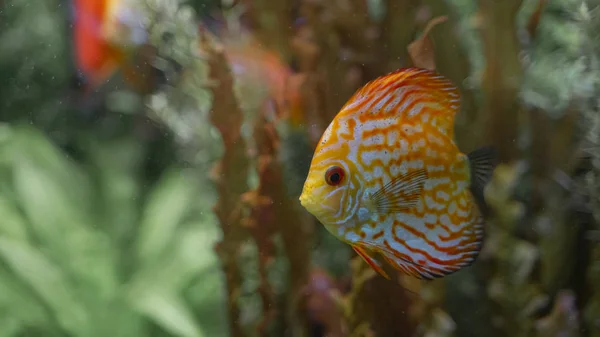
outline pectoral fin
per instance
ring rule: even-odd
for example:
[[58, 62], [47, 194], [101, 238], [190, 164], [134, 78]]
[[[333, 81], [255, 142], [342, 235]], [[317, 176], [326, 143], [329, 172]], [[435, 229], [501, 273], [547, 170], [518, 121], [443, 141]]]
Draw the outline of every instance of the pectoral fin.
[[424, 169], [414, 170], [403, 175], [399, 175], [386, 184], [380, 189], [371, 195], [369, 198], [376, 211], [383, 213], [391, 213], [402, 212], [415, 206], [423, 190], [424, 183], [428, 177], [427, 173]]

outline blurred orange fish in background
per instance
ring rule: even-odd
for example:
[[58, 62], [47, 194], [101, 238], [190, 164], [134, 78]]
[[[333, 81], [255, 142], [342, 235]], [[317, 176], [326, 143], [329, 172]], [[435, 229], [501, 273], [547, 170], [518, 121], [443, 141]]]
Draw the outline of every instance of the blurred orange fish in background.
[[84, 87], [86, 91], [97, 88], [110, 79], [120, 69], [123, 73], [124, 81], [134, 89], [142, 89], [148, 81], [143, 81], [139, 79], [147, 77], [148, 67], [139, 67], [149, 63], [151, 54], [146, 54], [144, 59], [135, 60], [134, 55], [137, 50], [146, 43], [146, 33], [141, 23], [141, 14], [134, 11], [131, 7], [125, 6], [122, 0], [73, 0], [73, 39], [75, 59], [77, 67], [82, 73], [86, 83]]
[[76, 48], [75, 57], [78, 66], [92, 86], [96, 86], [101, 82], [107, 79], [115, 70], [119, 66], [123, 59], [123, 53], [117, 48], [109, 44], [102, 35], [102, 29], [106, 11], [107, 1], [101, 0], [73, 0], [74, 19], [73, 31], [75, 50]]
[[343, 107], [325, 131], [316, 148], [300, 199], [301, 204], [321, 222], [332, 234], [348, 244], [375, 270], [390, 280], [387, 270], [396, 271], [421, 279], [440, 278], [472, 264], [479, 254], [483, 239], [484, 221], [480, 207], [483, 201], [483, 189], [489, 180], [496, 164], [495, 151], [489, 147], [483, 147], [467, 155], [460, 152], [454, 140], [454, 120], [460, 106], [460, 92], [450, 81], [432, 71], [418, 68], [404, 68], [373, 80], [358, 90]]
[[289, 117], [295, 126], [302, 124], [300, 93], [301, 75], [294, 74], [290, 66], [274, 51], [262, 46], [260, 42], [252, 38], [241, 39], [237, 37], [227, 35], [222, 38], [225, 55], [230, 64], [232, 73], [236, 79], [249, 86], [259, 86], [266, 89], [267, 97], [265, 104], [272, 102], [278, 118]]
[[[75, 56], [76, 62], [86, 81], [85, 91], [96, 89], [107, 81], [120, 70], [125, 84], [138, 93], [144, 94], [156, 88], [157, 80], [153, 77], [156, 73], [151, 64], [151, 60], [155, 55], [151, 46], [147, 45], [147, 33], [141, 23], [143, 16], [132, 7], [132, 3], [122, 0], [73, 0], [74, 23], [73, 27]], [[219, 30], [219, 38], [222, 43], [233, 74], [236, 79], [253, 86], [260, 85], [266, 89], [268, 98], [264, 104], [273, 103], [277, 113], [291, 114], [293, 127], [303, 123], [299, 90], [302, 78], [293, 74], [292, 70], [277, 53], [263, 46], [256, 39], [241, 37], [249, 34], [229, 34], [224, 30]]]

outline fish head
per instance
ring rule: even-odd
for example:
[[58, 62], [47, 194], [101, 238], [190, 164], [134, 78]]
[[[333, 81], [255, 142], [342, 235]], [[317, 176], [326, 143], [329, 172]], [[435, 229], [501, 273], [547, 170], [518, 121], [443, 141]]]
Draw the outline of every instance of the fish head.
[[353, 205], [356, 201], [360, 180], [354, 165], [349, 158], [349, 149], [348, 144], [336, 144], [330, 138], [332, 126], [330, 125], [316, 148], [307, 177], [300, 198], [300, 202], [304, 208], [318, 219], [323, 225], [328, 226], [342, 225], [350, 219], [355, 211]]
[[323, 225], [333, 225], [343, 223], [348, 217], [348, 207], [346, 207], [351, 186], [350, 179], [350, 174], [348, 168], [343, 161], [329, 161], [326, 163], [318, 163], [318, 165], [312, 165], [305, 182], [303, 188], [300, 198], [301, 205], [317, 218]]

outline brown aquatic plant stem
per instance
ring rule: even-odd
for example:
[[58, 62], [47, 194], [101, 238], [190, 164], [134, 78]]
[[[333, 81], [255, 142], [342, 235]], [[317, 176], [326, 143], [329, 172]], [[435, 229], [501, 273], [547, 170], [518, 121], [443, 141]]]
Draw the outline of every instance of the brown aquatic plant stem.
[[[349, 293], [345, 295], [341, 301], [350, 334], [352, 337], [375, 336], [388, 336], [407, 337], [412, 336], [415, 331], [415, 318], [418, 323], [422, 317], [411, 317], [410, 309], [414, 302], [410, 299], [420, 301], [412, 291], [406, 288], [404, 281], [392, 281], [386, 279], [373, 270], [360, 256], [356, 255], [350, 262], [352, 271], [352, 288]], [[398, 280], [405, 278], [398, 272]]]
[[[269, 207], [272, 203], [271, 199], [263, 194], [265, 185], [261, 182], [256, 190], [248, 192], [243, 196], [247, 204], [251, 209], [250, 215], [245, 219], [244, 224], [248, 229], [256, 244], [258, 255], [258, 273], [259, 283], [257, 291], [262, 301], [262, 317], [258, 323], [257, 328], [257, 332], [259, 336], [268, 336], [269, 326], [276, 314], [275, 299], [274, 291], [268, 279], [268, 270], [275, 257], [275, 253], [272, 239], [274, 222], [271, 215], [272, 211]], [[259, 175], [264, 175], [264, 158], [259, 158]]]
[[273, 288], [269, 283], [267, 272], [271, 261], [275, 259], [275, 250], [272, 239], [275, 234], [282, 234], [284, 254], [290, 262], [289, 277], [290, 282], [287, 302], [288, 306], [283, 318], [292, 336], [304, 336], [308, 330], [307, 325], [306, 312], [302, 300], [304, 295], [302, 291], [307, 283], [310, 265], [310, 243], [311, 233], [306, 218], [290, 198], [284, 181], [282, 164], [278, 159], [280, 148], [280, 140], [275, 124], [279, 121], [268, 119], [265, 107], [262, 112], [257, 115], [254, 126], [254, 139], [257, 147], [259, 184], [256, 190], [248, 194], [252, 201], [252, 210], [248, 224], [251, 233], [257, 245], [259, 256], [259, 293], [263, 302], [263, 317], [258, 327], [259, 334], [267, 336], [269, 324], [277, 317], [275, 296]]
[[267, 48], [276, 50], [286, 60], [289, 56], [289, 36], [291, 35], [292, 19], [291, 13], [292, 9], [291, 7], [292, 1], [284, 0], [273, 1], [271, 0], [243, 0], [242, 3], [246, 6], [250, 22], [259, 39], [265, 44]]
[[409, 54], [406, 46], [413, 41], [416, 25], [415, 20], [417, 9], [421, 2], [416, 0], [385, 0], [384, 4], [385, 8], [385, 16], [381, 25], [381, 35], [380, 42], [382, 55], [380, 59], [385, 60], [384, 65], [384, 69], [381, 69], [379, 75], [406, 66], [411, 62]]
[[364, 83], [364, 74], [370, 72], [373, 76], [381, 74], [371, 70], [378, 65], [377, 32], [367, 14], [366, 2], [362, 0], [336, 1], [320, 1], [302, 0], [300, 4], [300, 14], [306, 22], [299, 26], [290, 46], [298, 59], [298, 70], [305, 75], [301, 93], [305, 107], [306, 120], [311, 141], [315, 144], [327, 126], [350, 96]]
[[520, 46], [516, 32], [516, 16], [523, 0], [507, 0], [503, 1], [489, 0], [479, 0], [479, 9], [481, 17], [481, 36], [484, 47], [484, 54], [486, 61], [482, 82], [482, 87], [484, 95], [483, 116], [488, 143], [497, 147], [499, 158], [501, 162], [509, 162], [517, 158], [518, 152], [517, 142], [519, 119], [519, 114], [522, 110], [518, 97], [523, 75], [522, 66], [519, 58]]
[[477, 104], [474, 90], [470, 88], [466, 80], [469, 75], [471, 66], [465, 49], [461, 48], [464, 37], [458, 29], [460, 22], [452, 7], [447, 1], [425, 0], [421, 12], [429, 14], [428, 18], [447, 17], [447, 21], [436, 28], [431, 30], [428, 35], [429, 39], [435, 43], [433, 50], [436, 71], [449, 79], [459, 88], [461, 95], [461, 108], [455, 119], [455, 136], [458, 146], [465, 154], [481, 146], [481, 127], [475, 127], [477, 112]]
[[245, 335], [240, 325], [240, 313], [237, 302], [240, 292], [240, 287], [242, 279], [238, 263], [238, 254], [246, 234], [242, 224], [244, 213], [241, 197], [248, 189], [247, 180], [249, 164], [246, 154], [247, 146], [239, 131], [244, 117], [237, 103], [233, 90], [233, 79], [228, 64], [221, 48], [208, 39], [207, 32], [201, 29], [200, 34], [201, 45], [208, 55], [208, 63], [210, 68], [209, 77], [217, 83], [211, 89], [213, 96], [213, 102], [210, 114], [210, 121], [220, 132], [224, 148], [223, 156], [216, 166], [214, 174], [218, 193], [218, 198], [214, 211], [219, 221], [223, 235], [222, 239], [215, 247], [223, 268], [226, 279], [227, 301], [231, 337], [239, 337]]
[[280, 174], [278, 166], [274, 160], [278, 145], [278, 137], [276, 131], [265, 117], [264, 110], [258, 113], [255, 119], [254, 132], [254, 137], [258, 154], [257, 169], [260, 183], [256, 189], [245, 194], [245, 198], [251, 209], [250, 215], [245, 222], [255, 242], [258, 253], [258, 269], [259, 281], [258, 292], [262, 301], [262, 317], [257, 327], [257, 331], [260, 336], [268, 336], [269, 326], [277, 314], [274, 290], [268, 279], [268, 270], [275, 257], [275, 249], [272, 239], [277, 230], [277, 221], [274, 211], [275, 205], [272, 190], [277, 184], [273, 179], [277, 179]]
[[[278, 153], [280, 149], [279, 136], [275, 127], [275, 121], [269, 122], [261, 115], [255, 126], [255, 139], [258, 147], [259, 159], [260, 192], [270, 200], [267, 213], [263, 213], [264, 217], [262, 225], [272, 229], [273, 233], [278, 232], [281, 236], [283, 244], [283, 251], [289, 262], [289, 272], [288, 277], [290, 281], [287, 298], [287, 311], [284, 319], [289, 330], [291, 336], [305, 336], [308, 330], [308, 323], [303, 299], [304, 295], [303, 290], [308, 282], [311, 256], [310, 246], [312, 234], [312, 228], [308, 222], [309, 218], [298, 207], [296, 201], [291, 199], [287, 191], [281, 163], [278, 159]], [[267, 225], [267, 221], [271, 221], [271, 225]]]
[[537, 28], [539, 25], [540, 19], [547, 0], [538, 0], [538, 3], [536, 8], [534, 12], [529, 19], [527, 26], [527, 30], [530, 37], [531, 38], [535, 38], [537, 30]]

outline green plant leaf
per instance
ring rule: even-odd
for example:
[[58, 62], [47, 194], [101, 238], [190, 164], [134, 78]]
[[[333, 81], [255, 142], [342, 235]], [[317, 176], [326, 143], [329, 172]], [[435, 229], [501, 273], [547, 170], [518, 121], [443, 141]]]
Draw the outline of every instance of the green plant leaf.
[[19, 200], [34, 232], [34, 236], [43, 252], [70, 274], [79, 280], [78, 284], [90, 288], [89, 296], [108, 296], [116, 287], [115, 262], [118, 258], [115, 248], [105, 234], [98, 230], [93, 228], [89, 219], [71, 201], [66, 190], [55, 181], [43, 168], [35, 167], [24, 158], [19, 165], [19, 169], [14, 172], [15, 186]]
[[[176, 288], [180, 288], [203, 271], [218, 268], [218, 258], [213, 248], [218, 238], [219, 233], [215, 224], [201, 223], [192, 223], [184, 229], [178, 231], [177, 235], [175, 255], [178, 262], [177, 266], [170, 264], [178, 269], [172, 269], [173, 278], [169, 278]], [[170, 268], [166, 264], [165, 268]]]
[[142, 217], [137, 245], [137, 252], [141, 263], [144, 264], [150, 263], [158, 257], [170, 243], [177, 227], [187, 214], [192, 201], [193, 193], [193, 187], [180, 170], [173, 170], [165, 174], [152, 192], [146, 205]]
[[153, 263], [138, 271], [133, 278], [133, 283], [143, 283], [148, 286], [157, 287], [174, 291], [180, 291], [194, 278], [208, 269], [218, 271], [218, 262], [217, 257], [213, 249], [214, 243], [217, 238], [217, 229], [206, 224], [200, 223], [191, 223], [182, 228], [177, 230], [164, 253], [157, 258]]
[[70, 333], [77, 336], [84, 336], [88, 334], [90, 330], [90, 317], [88, 317], [84, 306], [77, 300], [77, 296], [69, 285], [68, 281], [58, 268], [42, 254], [27, 244], [6, 238], [0, 238], [0, 256], [20, 279], [31, 287], [45, 302], [53, 311], [58, 321], [63, 328]]
[[150, 287], [148, 288], [134, 288], [129, 297], [132, 306], [151, 319], [167, 331], [177, 336], [188, 337], [202, 337], [205, 335], [200, 327], [195, 321], [191, 312], [185, 303], [177, 296], [170, 292], [155, 288]]
[[26, 326], [22, 322], [8, 312], [3, 313], [0, 309], [0, 326], [2, 326], [2, 329], [0, 329], [0, 337], [11, 337], [19, 335], [20, 331]]
[[25, 220], [23, 216], [15, 206], [14, 203], [4, 196], [0, 194], [0, 214], [2, 214], [2, 219], [0, 225], [0, 235], [13, 238], [17, 240], [24, 241], [28, 241], [28, 235], [27, 230], [25, 226]]
[[[226, 336], [228, 327], [226, 301], [226, 295], [224, 286], [226, 281], [223, 273], [219, 264], [215, 260], [214, 264], [209, 264], [198, 273], [192, 286], [185, 291], [185, 298], [195, 304], [194, 311], [199, 322], [208, 336]], [[200, 250], [199, 255], [204, 254]]]
[[140, 142], [129, 138], [124, 138], [112, 142], [90, 145], [92, 159], [98, 183], [98, 205], [100, 209], [98, 215], [104, 226], [111, 234], [115, 238], [120, 241], [130, 239], [137, 229], [139, 212], [138, 208], [141, 190], [138, 176], [141, 169], [140, 166], [143, 161], [144, 152]]
[[69, 233], [71, 228], [76, 225], [78, 221], [75, 216], [77, 212], [67, 198], [62, 187], [57, 182], [50, 177], [46, 171], [41, 168], [35, 167], [33, 163], [24, 160], [16, 168], [14, 174], [14, 183], [18, 198], [18, 202], [23, 208], [24, 212], [29, 220], [35, 233], [36, 238], [46, 241], [51, 244], [66, 248], [64, 235]]
[[[46, 326], [50, 325], [50, 321], [47, 310], [40, 301], [40, 297], [35, 294], [28, 285], [2, 265], [0, 268], [0, 317], [11, 317], [25, 325], [34, 326]], [[0, 330], [4, 330], [4, 326], [0, 324], [3, 328]]]
[[86, 210], [90, 206], [82, 204], [90, 199], [90, 183], [84, 172], [59, 148], [49, 141], [43, 133], [36, 129], [26, 126], [12, 127], [10, 141], [7, 145], [11, 148], [11, 156], [15, 170], [19, 169], [20, 163], [24, 160], [38, 169], [45, 172], [57, 185], [61, 187], [69, 193], [65, 195], [71, 204], [82, 210]]
[[112, 300], [100, 303], [94, 310], [90, 310], [90, 317], [93, 317], [93, 337], [124, 337], [147, 336], [149, 331], [146, 331], [148, 319], [145, 316], [132, 308], [126, 299], [117, 292]]

